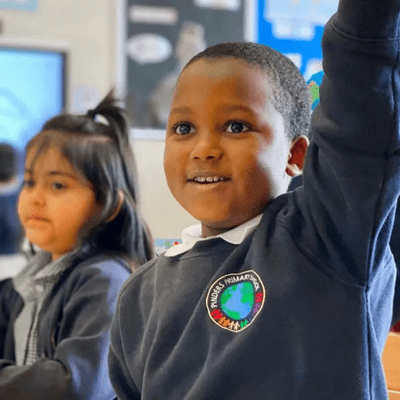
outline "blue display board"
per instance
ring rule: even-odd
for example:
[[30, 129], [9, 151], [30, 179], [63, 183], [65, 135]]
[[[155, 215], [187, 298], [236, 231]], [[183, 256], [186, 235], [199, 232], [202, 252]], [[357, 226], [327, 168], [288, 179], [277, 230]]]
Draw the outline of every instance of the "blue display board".
[[258, 42], [266, 44], [288, 56], [299, 68], [307, 81], [314, 74], [322, 69], [321, 63], [322, 59], [321, 41], [324, 25], [332, 15], [336, 12], [338, 4], [338, 0], [259, 0], [258, 5]]

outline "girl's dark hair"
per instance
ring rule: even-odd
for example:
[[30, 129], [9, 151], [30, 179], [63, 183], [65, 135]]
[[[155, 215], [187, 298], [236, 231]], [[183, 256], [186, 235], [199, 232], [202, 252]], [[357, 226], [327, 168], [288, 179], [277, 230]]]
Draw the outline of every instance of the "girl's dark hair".
[[[93, 110], [89, 110], [86, 115], [62, 114], [51, 119], [46, 122], [39, 133], [28, 142], [26, 152], [34, 148], [36, 152], [33, 163], [44, 151], [50, 148], [57, 148], [61, 153], [80, 173], [92, 186], [95, 193], [97, 203], [102, 206], [102, 211], [91, 220], [80, 234], [81, 255], [87, 256], [97, 253], [118, 253], [123, 256], [128, 257], [133, 266], [138, 266], [150, 260], [153, 256], [152, 240], [148, 228], [142, 219], [138, 209], [138, 197], [136, 181], [136, 169], [134, 157], [128, 137], [128, 125], [125, 110], [117, 105], [112, 90]], [[120, 211], [114, 219], [110, 219], [120, 203], [120, 191], [125, 196]]]
[[310, 94], [305, 81], [299, 70], [291, 60], [279, 52], [263, 44], [248, 42], [229, 42], [217, 44], [206, 49], [195, 56], [186, 64], [185, 68], [200, 59], [215, 60], [227, 58], [231, 58], [241, 60], [252, 66], [260, 68], [268, 75], [272, 91], [272, 97], [271, 99], [276, 110], [280, 112], [284, 119], [285, 123], [285, 129], [288, 137], [291, 141], [301, 135], [308, 136], [311, 114], [311, 109]]

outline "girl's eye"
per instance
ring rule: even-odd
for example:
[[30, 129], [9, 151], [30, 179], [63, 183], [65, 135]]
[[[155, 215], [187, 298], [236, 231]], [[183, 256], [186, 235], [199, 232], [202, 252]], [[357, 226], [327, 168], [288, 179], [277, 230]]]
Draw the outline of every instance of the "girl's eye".
[[180, 135], [184, 135], [188, 134], [192, 132], [192, 128], [190, 124], [186, 123], [181, 123], [177, 125], [176, 125], [174, 129], [175, 133], [179, 134]]
[[227, 132], [232, 133], [240, 133], [248, 131], [250, 129], [245, 124], [241, 122], [236, 121], [230, 123], [227, 128]]
[[34, 186], [34, 184], [33, 180], [29, 179], [25, 179], [23, 182], [23, 187], [29, 188]]
[[64, 185], [60, 183], [56, 182], [52, 184], [53, 189], [60, 190], [64, 189], [67, 187]]

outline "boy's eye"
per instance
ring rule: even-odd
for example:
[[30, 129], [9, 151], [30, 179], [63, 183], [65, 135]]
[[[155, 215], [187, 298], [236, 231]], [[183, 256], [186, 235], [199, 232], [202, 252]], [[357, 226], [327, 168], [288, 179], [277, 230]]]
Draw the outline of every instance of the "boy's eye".
[[236, 121], [229, 123], [229, 124], [227, 128], [227, 132], [232, 133], [241, 133], [249, 130], [249, 126], [248, 128], [244, 123]]
[[179, 134], [180, 135], [184, 135], [188, 134], [192, 132], [192, 128], [190, 124], [186, 123], [181, 123], [177, 125], [174, 128], [175, 133]]

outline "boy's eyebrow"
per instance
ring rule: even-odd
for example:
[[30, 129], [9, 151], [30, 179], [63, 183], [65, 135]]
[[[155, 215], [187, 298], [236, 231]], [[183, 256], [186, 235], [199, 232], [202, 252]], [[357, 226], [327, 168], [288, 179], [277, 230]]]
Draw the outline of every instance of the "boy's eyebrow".
[[251, 108], [244, 105], [239, 105], [234, 104], [230, 105], [226, 105], [219, 107], [227, 111], [245, 111], [249, 112], [254, 113], [254, 110]]
[[[253, 109], [244, 105], [234, 104], [226, 104], [228, 105], [223, 105], [216, 108], [219, 109], [223, 109], [227, 111], [245, 111], [249, 112], [254, 113]], [[192, 112], [190, 108], [185, 106], [181, 106], [183, 107], [177, 107], [171, 110], [170, 114], [176, 113], [185, 114], [190, 113]]]
[[170, 113], [170, 114], [177, 113], [184, 114], [191, 113], [191, 109], [189, 107], [183, 106], [181, 107], [177, 107], [171, 110]]

